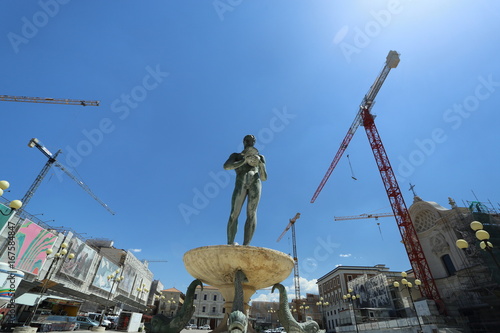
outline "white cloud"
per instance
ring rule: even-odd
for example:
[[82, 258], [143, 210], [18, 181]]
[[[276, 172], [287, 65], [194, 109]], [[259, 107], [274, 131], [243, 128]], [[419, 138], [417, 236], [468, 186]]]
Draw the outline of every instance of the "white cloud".
[[129, 251], [137, 253], [142, 251], [142, 249], [129, 249]]
[[341, 254], [338, 256], [343, 257], [351, 257], [352, 254]]
[[308, 280], [304, 278], [299, 278], [300, 289], [301, 291], [301, 296], [304, 297], [306, 293], [317, 294], [319, 294], [317, 282], [317, 279]]
[[[252, 299], [252, 301], [272, 302], [278, 302], [279, 300], [279, 293], [275, 292], [276, 293], [271, 293], [270, 291], [264, 290], [266, 291], [259, 292], [254, 295]], [[261, 293], [264, 292], [266, 293]]]
[[[300, 277], [299, 279], [301, 298], [305, 298], [306, 293], [319, 294], [317, 283], [317, 279], [307, 280], [306, 278]], [[258, 290], [256, 294], [254, 294], [251, 300], [252, 301], [279, 302], [279, 291], [275, 289], [274, 293], [270, 293], [272, 288], [262, 290]], [[289, 303], [295, 298], [295, 288], [294, 281], [292, 278], [292, 284], [284, 287], [287, 293]]]

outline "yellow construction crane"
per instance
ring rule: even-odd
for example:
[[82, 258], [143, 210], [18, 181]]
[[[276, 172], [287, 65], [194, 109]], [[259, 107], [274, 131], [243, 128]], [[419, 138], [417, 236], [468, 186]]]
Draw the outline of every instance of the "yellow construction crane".
[[383, 240], [383, 238], [380, 226], [380, 224], [377, 220], [381, 217], [389, 217], [396, 216], [392, 213], [377, 213], [379, 214], [373, 213], [375, 214], [364, 214], [352, 216], [348, 216], [334, 217], [334, 221], [351, 220], [360, 219], [373, 218], [377, 221], [377, 225], [381, 236]]
[[21, 102], [39, 103], [58, 104], [74, 105], [91, 106], [99, 106], [100, 101], [88, 101], [84, 100], [66, 99], [45, 98], [37, 97], [15, 96], [4, 95], [0, 95], [0, 101]]
[[23, 204], [20, 210], [25, 208], [28, 203], [33, 196], [35, 191], [39, 186], [53, 164], [64, 172], [97, 201], [109, 212], [115, 216], [115, 212], [109, 208], [107, 204], [106, 204], [95, 195], [85, 183], [79, 179], [66, 169], [63, 165], [58, 162], [56, 158], [62, 152], [59, 150], [53, 155], [46, 147], [39, 143], [39, 139], [33, 138], [29, 141], [28, 145], [31, 149], [35, 147], [43, 153], [48, 159], [48, 160], [37, 177], [34, 182], [30, 187], [25, 195], [22, 200]]
[[276, 241], [279, 242], [290, 228], [292, 229], [292, 238], [293, 250], [294, 270], [294, 274], [295, 296], [296, 308], [298, 316], [299, 322], [302, 318], [300, 311], [300, 304], [301, 300], [300, 295], [300, 282], [299, 275], [298, 258], [296, 244], [295, 227], [295, 223], [300, 217], [300, 213], [297, 213], [293, 218], [289, 220], [289, 223], [283, 232]]
[[374, 218], [377, 220], [381, 217], [391, 217], [395, 215], [392, 213], [380, 213], [378, 214], [364, 214], [352, 216], [346, 216], [334, 217], [335, 222], [336, 221], [347, 220], [361, 219], [370, 218]]

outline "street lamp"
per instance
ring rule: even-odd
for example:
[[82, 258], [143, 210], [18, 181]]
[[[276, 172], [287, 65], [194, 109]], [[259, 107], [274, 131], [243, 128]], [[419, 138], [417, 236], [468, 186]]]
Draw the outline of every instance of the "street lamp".
[[[118, 268], [111, 274], [107, 276], [107, 280], [111, 282], [112, 282], [110, 290], [108, 294], [107, 301], [105, 306], [101, 313], [101, 314], [98, 327], [103, 327], [102, 326], [102, 323], [104, 319], [105, 311], [106, 308], [109, 303], [115, 284], [119, 284], [122, 280], [123, 282], [124, 276], [122, 275], [118, 276], [120, 273], [120, 268]], [[102, 329], [103, 328], [99, 329], [102, 330]], [[99, 330], [98, 328], [96, 329]]]
[[[483, 230], [483, 224], [478, 221], [474, 221], [470, 223], [470, 227], [475, 233], [476, 238], [480, 241], [480, 248], [488, 252], [491, 256], [495, 263], [498, 268], [500, 268], [500, 265], [493, 253], [493, 244], [488, 241], [490, 237], [489, 233], [485, 230]], [[463, 239], [459, 239], [455, 242], [457, 247], [464, 250], [468, 248], [469, 245], [467, 241]]]
[[48, 257], [53, 253], [53, 249], [48, 249], [45, 251], [48, 259], [53, 259], [53, 261], [49, 267], [47, 274], [46, 272], [46, 277], [41, 289], [40, 295], [37, 299], [33, 310], [25, 322], [24, 326], [30, 326], [31, 323], [37, 311], [42, 300], [43, 296], [47, 290], [47, 285], [50, 280], [55, 269], [58, 265], [59, 261], [63, 261], [67, 258], [69, 260], [73, 259], [76, 255], [73, 253], [68, 253], [67, 248], [68, 244], [64, 242], [60, 245], [59, 252], [55, 253], [52, 257]]
[[162, 304], [161, 304], [164, 299], [165, 299], [165, 295], [164, 297], [160, 292], [160, 295], [154, 295], [155, 302], [156, 308], [156, 313], [158, 314], [160, 310]]
[[[0, 212], [3, 216], [9, 216], [9, 215], [22, 207], [22, 202], [19, 200], [14, 200], [9, 203], [9, 206], [10, 210], [8, 213], [4, 213], [1, 209]], [[2, 196], [4, 191], [10, 187], [10, 183], [7, 181], [4, 180], [0, 181], [0, 196]]]
[[273, 318], [275, 312], [276, 314], [276, 310], [273, 310], [275, 309], [271, 307], [267, 312], [270, 313], [270, 320], [271, 328], [273, 328]]
[[354, 306], [354, 302], [355, 300], [360, 298], [360, 295], [358, 294], [356, 295], [350, 293], [353, 293], [353, 291], [350, 287], [348, 290], [348, 294], [344, 295], [343, 296], [343, 300], [351, 303], [353, 311], [354, 323], [355, 329], [356, 327], [356, 332], [359, 332], [356, 319], [356, 315]]
[[307, 320], [307, 309], [311, 308], [307, 305], [306, 306], [302, 305], [300, 307], [301, 311], [302, 309], [304, 314], [305, 320], [306, 322]]
[[171, 313], [173, 314], [171, 315], [174, 315], [176, 311], [175, 312], [176, 307], [176, 303], [177, 303], [175, 299], [173, 298], [175, 297], [171, 297], [167, 302], [169, 304]]
[[[400, 291], [406, 289], [407, 289], [409, 294], [413, 309], [414, 309], [417, 318], [418, 324], [420, 329], [419, 332], [423, 332], [422, 327], [420, 321], [420, 319], [416, 310], [413, 298], [412, 293], [413, 284], [406, 279], [407, 275], [407, 273], [405, 272], [401, 272], [402, 280], [401, 278], [401, 283], [403, 286], [400, 290]], [[421, 286], [421, 282], [419, 279], [415, 279], [414, 282], [417, 287]], [[401, 284], [397, 281], [396, 281], [393, 283], [394, 287], [399, 288]]]
[[320, 307], [321, 315], [322, 315], [323, 329], [327, 330], [326, 329], [326, 320], [324, 312], [324, 307], [328, 306], [329, 304], [330, 303], [326, 301], [325, 302], [323, 297], [320, 297], [319, 301], [315, 304]]
[[150, 291], [146, 288], [146, 284], [144, 283], [143, 282], [142, 286], [137, 288], [138, 294], [138, 296], [137, 296], [140, 301], [142, 298], [142, 294], [145, 293], [149, 292]]

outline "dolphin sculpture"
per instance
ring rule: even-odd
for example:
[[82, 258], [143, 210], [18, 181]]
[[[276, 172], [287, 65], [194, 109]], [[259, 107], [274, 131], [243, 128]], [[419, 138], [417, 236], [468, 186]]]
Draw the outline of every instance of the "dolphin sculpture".
[[169, 318], [162, 314], [158, 314], [153, 317], [150, 323], [145, 323], [145, 328], [147, 333], [179, 333], [184, 328], [191, 318], [195, 310], [195, 308], [193, 304], [196, 287], [199, 285], [203, 291], [203, 284], [199, 279], [195, 279], [197, 280], [192, 281], [188, 288], [186, 292], [186, 296], [183, 305], [178, 312], [173, 318]]
[[298, 323], [293, 316], [291, 312], [289, 307], [287, 294], [286, 290], [284, 286], [278, 283], [273, 286], [272, 291], [273, 293], [275, 289], [278, 289], [280, 293], [279, 304], [278, 316], [281, 323], [285, 329], [287, 333], [315, 333], [319, 331], [319, 326], [317, 322], [313, 321], [309, 321], [302, 323]]

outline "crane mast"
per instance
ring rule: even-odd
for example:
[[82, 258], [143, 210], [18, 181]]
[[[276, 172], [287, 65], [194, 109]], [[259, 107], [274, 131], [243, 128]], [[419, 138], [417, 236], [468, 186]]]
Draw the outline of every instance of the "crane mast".
[[422, 281], [421, 289], [422, 293], [426, 298], [434, 300], [439, 307], [441, 312], [445, 313], [444, 304], [440, 296], [429, 266], [426, 259], [416, 231], [414, 227], [386, 152], [374, 122], [374, 117], [370, 112], [377, 94], [391, 69], [396, 68], [399, 63], [399, 54], [395, 51], [390, 51], [386, 59], [386, 64], [366, 95], [364, 97], [354, 121], [349, 130], [326, 174], [312, 198], [311, 203], [313, 203], [321, 191], [346, 148], [356, 130], [361, 123], [364, 126], [388, 197], [411, 265], [416, 277]]
[[28, 144], [30, 148], [36, 147], [39, 150], [48, 158], [48, 160], [37, 177], [34, 182], [30, 187], [25, 195], [22, 200], [23, 204], [20, 210], [24, 209], [33, 196], [35, 192], [40, 185], [52, 165], [54, 165], [59, 168], [78, 184], [81, 187], [93, 198], [97, 201], [109, 212], [114, 215], [116, 213], [109, 208], [107, 204], [106, 204], [94, 194], [86, 184], [71, 173], [62, 165], [55, 158], [62, 152], [59, 150], [53, 155], [47, 148], [40, 144], [38, 139], [32, 138]]
[[99, 106], [99, 101], [91, 101], [71, 99], [62, 99], [48, 98], [36, 97], [18, 96], [0, 95], [0, 101], [21, 102], [39, 103], [58, 104], [74, 105], [91, 106]]
[[300, 305], [301, 298], [300, 297], [300, 279], [298, 263], [298, 259], [296, 243], [295, 227], [295, 223], [300, 217], [300, 213], [297, 213], [290, 221], [286, 228], [277, 240], [278, 243], [290, 228], [292, 229], [292, 236], [294, 268], [294, 276], [295, 296], [296, 308], [298, 315], [299, 322], [301, 320]]

